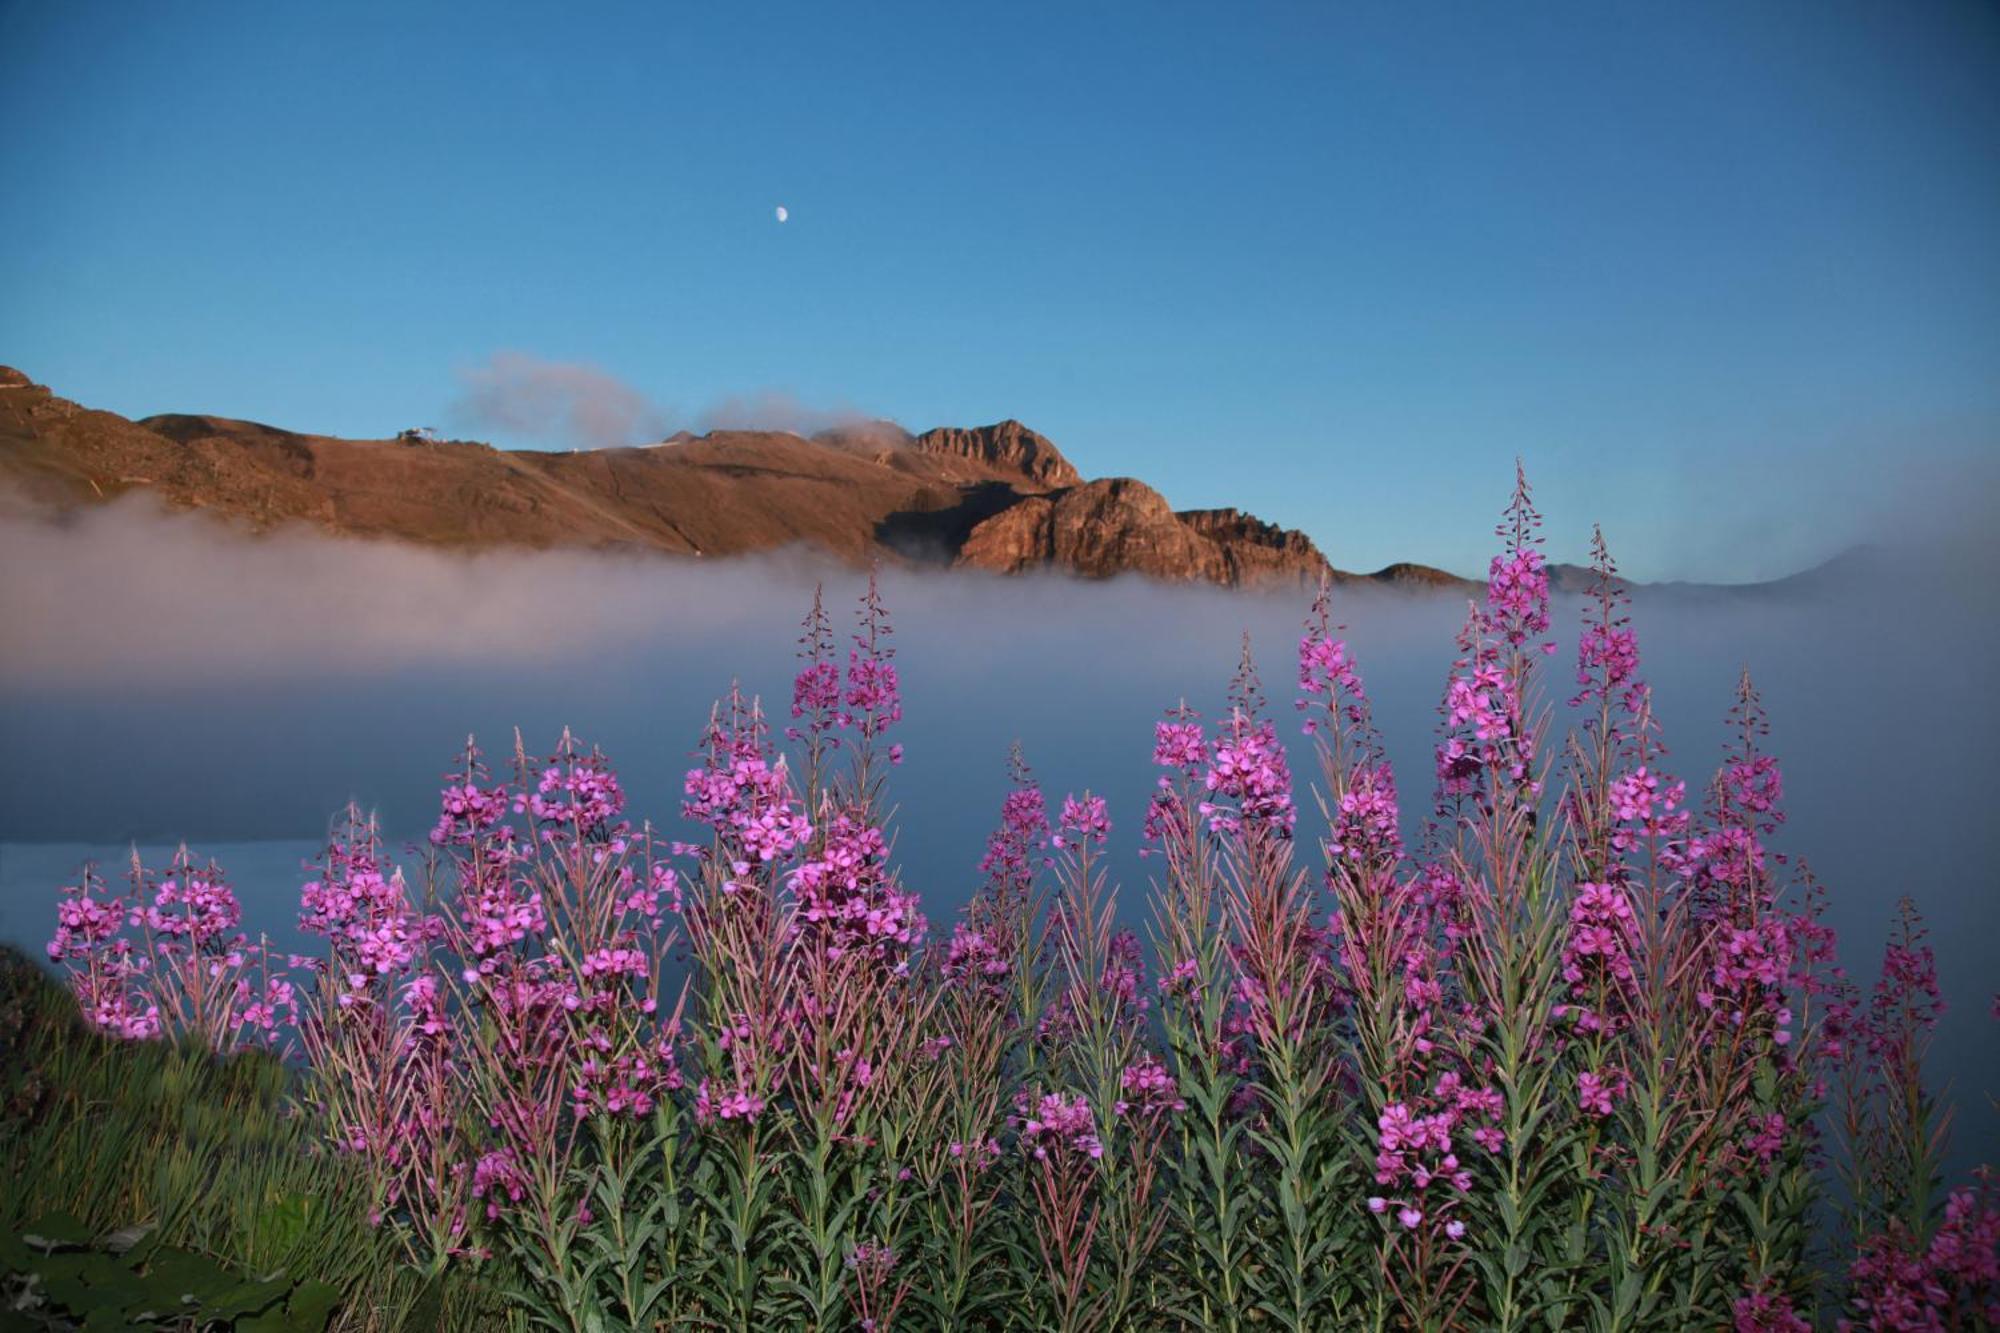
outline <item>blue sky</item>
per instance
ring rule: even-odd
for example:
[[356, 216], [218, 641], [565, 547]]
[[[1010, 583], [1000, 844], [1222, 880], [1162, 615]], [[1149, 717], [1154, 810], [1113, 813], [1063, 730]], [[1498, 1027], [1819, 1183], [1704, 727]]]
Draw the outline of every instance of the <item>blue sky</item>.
[[1528, 458], [1558, 557], [1579, 557], [1594, 519], [1640, 577], [1748, 578], [1785, 572], [1895, 522], [1989, 519], [2000, 438], [2000, 8], [1955, 3], [1446, 6], [908, 5], [136, 5], [0, 1], [0, 358], [84, 402], [122, 412], [207, 411], [354, 436], [450, 420], [464, 374], [504, 351], [599, 368], [689, 423], [723, 399], [768, 392], [925, 426], [1018, 417], [1053, 437], [1089, 475], [1142, 475], [1182, 506], [1232, 503], [1309, 532], [1346, 568], [1406, 558], [1477, 569], [1516, 454]]

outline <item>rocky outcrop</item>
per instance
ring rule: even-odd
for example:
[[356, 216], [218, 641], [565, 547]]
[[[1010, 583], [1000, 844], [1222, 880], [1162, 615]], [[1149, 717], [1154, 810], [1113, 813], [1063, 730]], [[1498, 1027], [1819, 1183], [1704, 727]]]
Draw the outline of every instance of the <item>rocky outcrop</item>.
[[1133, 572], [1164, 580], [1209, 582], [1232, 586], [1314, 583], [1331, 569], [1309, 539], [1229, 510], [1175, 513], [1159, 493], [1136, 479], [1116, 478], [1086, 483], [1047, 495], [1026, 498], [973, 527], [957, 554], [956, 564], [1007, 573], [1054, 568], [1093, 578]]
[[1048, 439], [1011, 418], [990, 426], [971, 428], [940, 427], [915, 437], [914, 446], [919, 452], [941, 457], [967, 459], [1014, 473], [1041, 488], [1050, 489], [1077, 485], [1084, 479]]

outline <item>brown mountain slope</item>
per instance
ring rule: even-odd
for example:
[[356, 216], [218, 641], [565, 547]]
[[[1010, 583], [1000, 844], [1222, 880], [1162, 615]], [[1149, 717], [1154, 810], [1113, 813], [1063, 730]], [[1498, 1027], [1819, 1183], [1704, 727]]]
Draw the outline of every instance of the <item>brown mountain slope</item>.
[[[886, 423], [806, 437], [781, 432], [719, 431], [646, 447], [574, 452], [507, 451], [463, 441], [342, 439], [214, 416], [170, 414], [133, 421], [59, 398], [18, 372], [0, 367], [0, 481], [40, 504], [68, 508], [143, 489], [174, 507], [208, 509], [261, 529], [298, 521], [332, 532], [459, 547], [506, 545], [645, 549], [680, 555], [734, 555], [804, 544], [848, 561], [886, 559], [1014, 572], [1052, 568], [1092, 578], [1128, 573], [1233, 586], [1312, 583], [1335, 572], [1308, 538], [1229, 509], [1174, 512], [1160, 494], [1135, 479], [1085, 480], [1049, 440], [1013, 420], [973, 429], [941, 428], [914, 437]], [[1374, 578], [1400, 583], [1455, 583], [1448, 574], [1403, 565]]]

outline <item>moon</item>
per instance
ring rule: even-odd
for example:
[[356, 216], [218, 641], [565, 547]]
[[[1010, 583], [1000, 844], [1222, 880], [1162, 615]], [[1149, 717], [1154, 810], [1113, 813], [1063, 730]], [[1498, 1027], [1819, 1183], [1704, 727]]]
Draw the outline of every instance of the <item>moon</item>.
[[789, 215], [789, 210], [784, 206], [780, 205], [775, 208], [775, 217], [777, 222], [781, 224], [787, 222]]

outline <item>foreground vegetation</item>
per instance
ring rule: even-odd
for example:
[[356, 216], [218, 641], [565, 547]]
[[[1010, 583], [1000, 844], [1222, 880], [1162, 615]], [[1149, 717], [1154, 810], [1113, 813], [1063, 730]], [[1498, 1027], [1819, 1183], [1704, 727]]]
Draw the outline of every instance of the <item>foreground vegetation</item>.
[[[718, 705], [683, 793], [693, 844], [624, 819], [625, 796], [603, 755], [572, 742], [497, 781], [468, 745], [421, 863], [397, 867], [359, 811], [342, 818], [301, 901], [301, 926], [326, 942], [315, 960], [281, 959], [240, 936], [240, 912], [219, 869], [184, 854], [114, 896], [94, 871], [66, 890], [51, 955], [68, 968], [86, 1021], [113, 1036], [285, 1050], [302, 1062], [298, 1118], [284, 1117], [272, 1065], [160, 1046], [149, 1060], [253, 1084], [259, 1110], [206, 1144], [197, 1221], [162, 1222], [217, 1252], [329, 1281], [359, 1308], [392, 1308], [389, 1291], [503, 1292], [510, 1319], [549, 1328], [1398, 1329], [1984, 1328], [2000, 1320], [2000, 1208], [1983, 1179], [1948, 1191], [1939, 1175], [1946, 1119], [1922, 1086], [1922, 1054], [1941, 1005], [1920, 922], [1906, 903], [1877, 984], [1865, 999], [1839, 966], [1812, 878], [1770, 847], [1784, 812], [1757, 693], [1742, 682], [1728, 755], [1704, 791], [1668, 775], [1617, 573], [1600, 539], [1565, 729], [1552, 726], [1549, 589], [1525, 482], [1508, 507], [1485, 605], [1471, 612], [1443, 701], [1429, 816], [1408, 833], [1358, 669], [1321, 598], [1299, 646], [1296, 702], [1319, 761], [1305, 837], [1286, 751], [1248, 653], [1220, 718], [1172, 708], [1155, 729], [1159, 787], [1137, 819], [1153, 874], [1148, 940], [1123, 927], [1104, 862], [1112, 812], [1088, 791], [1048, 803], [1020, 758], [970, 906], [936, 934], [890, 862], [887, 789], [902, 706], [887, 619], [872, 584], [845, 664], [816, 601], [782, 737], [742, 698]], [[167, 1211], [185, 1189], [120, 1194], [86, 1134], [41, 1167], [39, 1190], [94, 1232]], [[178, 1147], [147, 1142], [117, 1160], [135, 1180], [172, 1167]], [[289, 1199], [338, 1221], [288, 1230]]]
[[403, 1266], [395, 1237], [367, 1224], [367, 1187], [321, 1144], [317, 1128], [295, 1110], [295, 1080], [275, 1057], [250, 1050], [219, 1058], [200, 1041], [125, 1043], [88, 1030], [73, 998], [24, 956], [0, 950], [0, 1181], [0, 1327], [209, 1327], [295, 1331], [433, 1329], [442, 1322], [475, 1323], [479, 1311], [464, 1280], [427, 1282]]

